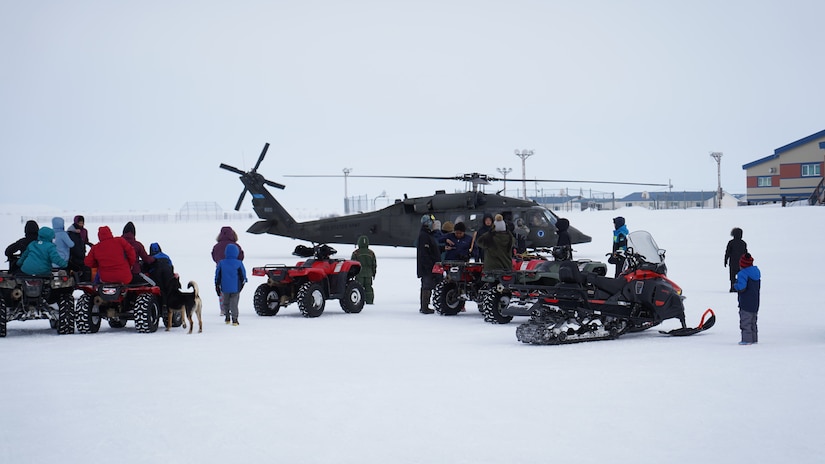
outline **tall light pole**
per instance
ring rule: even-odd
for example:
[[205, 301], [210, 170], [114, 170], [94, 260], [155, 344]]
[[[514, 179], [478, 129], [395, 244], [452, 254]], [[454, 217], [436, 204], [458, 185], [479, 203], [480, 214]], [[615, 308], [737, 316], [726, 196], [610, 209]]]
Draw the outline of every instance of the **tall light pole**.
[[522, 162], [522, 171], [523, 193], [523, 199], [527, 200], [526, 185], [526, 159], [534, 154], [534, 150], [521, 150], [515, 149], [515, 155], [521, 158]]
[[717, 179], [718, 185], [716, 203], [716, 208], [721, 208], [721, 202], [723, 194], [721, 184], [721, 159], [724, 153], [720, 152], [711, 152], [710, 156], [716, 160], [717, 164]]
[[347, 181], [349, 173], [353, 170], [350, 168], [343, 168], [344, 177], [344, 181], [345, 203], [345, 214], [349, 214], [349, 202], [348, 200]]
[[499, 173], [502, 174], [504, 181], [504, 187], [503, 191], [505, 197], [506, 195], [506, 186], [507, 174], [509, 174], [512, 170], [512, 168], [505, 167], [503, 168], [496, 168]]

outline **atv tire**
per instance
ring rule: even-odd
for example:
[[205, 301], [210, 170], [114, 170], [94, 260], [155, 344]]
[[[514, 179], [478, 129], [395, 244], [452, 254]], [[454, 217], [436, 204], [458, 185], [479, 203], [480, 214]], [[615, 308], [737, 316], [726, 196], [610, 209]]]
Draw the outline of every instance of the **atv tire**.
[[92, 296], [87, 294], [82, 294], [78, 299], [75, 306], [75, 323], [77, 328], [77, 332], [81, 334], [97, 333], [100, 327], [100, 320], [99, 307], [94, 305]]
[[0, 337], [6, 337], [7, 331], [7, 313], [6, 306], [4, 300], [0, 297]]
[[443, 280], [435, 286], [433, 297], [433, 307], [439, 314], [449, 316], [456, 315], [464, 309], [465, 304], [465, 300], [460, 297], [458, 286], [455, 282]]
[[75, 322], [74, 318], [75, 310], [75, 302], [73, 296], [70, 294], [64, 294], [58, 301], [58, 309], [57, 332], [59, 335], [72, 334], [75, 332]]
[[144, 293], [137, 296], [134, 306], [135, 325], [138, 333], [153, 333], [157, 331], [159, 320], [159, 313], [158, 302], [154, 295], [148, 293]]
[[340, 304], [345, 313], [360, 313], [365, 305], [365, 301], [364, 297], [365, 291], [364, 287], [358, 282], [354, 280], [350, 280], [346, 285], [344, 294], [340, 300]]
[[325, 305], [325, 296], [322, 285], [316, 282], [305, 282], [300, 288], [297, 297], [297, 302], [302, 315], [309, 318], [319, 317], [323, 313]]
[[507, 324], [512, 320], [513, 316], [506, 316], [501, 313], [501, 309], [506, 307], [509, 303], [510, 297], [495, 290], [491, 290], [484, 293], [481, 308], [485, 321], [494, 324]]
[[256, 312], [260, 316], [274, 316], [279, 312], [280, 306], [280, 296], [276, 288], [265, 283], [258, 286], [253, 297], [253, 306]]

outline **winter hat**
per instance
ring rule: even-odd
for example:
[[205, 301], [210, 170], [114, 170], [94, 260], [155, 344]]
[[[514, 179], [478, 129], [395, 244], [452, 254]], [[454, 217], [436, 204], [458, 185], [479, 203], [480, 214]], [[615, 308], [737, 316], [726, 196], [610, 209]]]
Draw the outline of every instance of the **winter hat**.
[[158, 243], [154, 242], [150, 244], [149, 254], [152, 255], [158, 254], [162, 251], [160, 246]]
[[440, 231], [442, 227], [441, 222], [440, 220], [435, 220], [433, 223], [433, 230]]
[[123, 230], [122, 234], [131, 233], [136, 236], [135, 225], [130, 221], [128, 222], [127, 222], [123, 229]]
[[739, 263], [740, 268], [744, 268], [749, 267], [753, 265], [754, 260], [751, 254], [750, 253], [746, 253], [740, 258]]
[[505, 231], [506, 229], [506, 225], [501, 214], [497, 214], [495, 217], [494, 226], [495, 230], [499, 232]]
[[560, 218], [556, 223], [556, 227], [558, 231], [565, 231], [569, 229], [569, 220], [565, 218]]
[[84, 216], [80, 215], [75, 215], [72, 222], [76, 224], [82, 221], [85, 222], [85, 220]]
[[618, 217], [613, 218], [613, 222], [616, 229], [617, 229], [625, 225], [625, 218], [620, 216]]
[[420, 221], [422, 225], [425, 225], [430, 226], [433, 222], [434, 218], [430, 215], [425, 214], [424, 216], [423, 214]]
[[447, 233], [450, 233], [454, 231], [454, 226], [452, 222], [451, 221], [447, 221], [443, 223], [441, 230]]
[[743, 233], [742, 229], [737, 227], [733, 228], [731, 232], [731, 236], [735, 239], [742, 239]]

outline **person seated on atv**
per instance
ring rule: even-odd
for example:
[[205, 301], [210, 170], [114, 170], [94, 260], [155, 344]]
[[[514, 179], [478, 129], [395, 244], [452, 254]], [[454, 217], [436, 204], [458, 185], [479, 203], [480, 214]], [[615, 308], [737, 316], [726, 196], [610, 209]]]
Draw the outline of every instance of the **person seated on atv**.
[[126, 223], [123, 229], [122, 238], [124, 239], [134, 248], [137, 259], [133, 265], [131, 271], [133, 275], [132, 283], [145, 283], [145, 281], [140, 275], [142, 271], [154, 262], [154, 258], [147, 253], [143, 244], [135, 239], [135, 225], [130, 221]]
[[100, 282], [127, 284], [132, 281], [132, 267], [137, 262], [135, 249], [122, 237], [114, 237], [108, 226], [101, 226], [98, 231], [99, 242], [91, 248], [84, 261], [85, 266], [98, 269], [97, 278]]
[[453, 232], [447, 235], [445, 242], [445, 248], [444, 261], [469, 261], [470, 257], [470, 250], [472, 243], [472, 238], [466, 234], [466, 227], [463, 222], [459, 222], [454, 225]]
[[20, 257], [17, 263], [22, 273], [29, 275], [51, 277], [53, 267], [60, 268], [65, 268], [68, 262], [60, 256], [56, 246], [53, 242], [55, 235], [53, 229], [46, 227], [39, 228], [37, 240], [30, 243]]
[[17, 262], [21, 255], [26, 249], [29, 244], [37, 240], [38, 236], [39, 227], [36, 221], [32, 220], [28, 220], [24, 227], [24, 237], [11, 244], [6, 248], [5, 252], [9, 266], [9, 272], [13, 274], [19, 272], [19, 268]]
[[171, 286], [171, 282], [174, 278], [174, 268], [170, 257], [162, 251], [158, 243], [154, 242], [150, 244], [149, 253], [153, 260], [152, 264], [148, 265], [147, 271], [150, 279], [152, 279], [161, 290], [161, 305], [166, 307], [166, 299]]

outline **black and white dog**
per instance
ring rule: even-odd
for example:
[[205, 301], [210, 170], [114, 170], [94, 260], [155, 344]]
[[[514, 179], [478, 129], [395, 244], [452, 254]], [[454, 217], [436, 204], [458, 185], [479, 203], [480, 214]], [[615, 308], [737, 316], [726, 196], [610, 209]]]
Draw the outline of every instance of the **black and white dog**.
[[197, 315], [199, 326], [198, 333], [202, 332], [202, 303], [196, 282], [192, 281], [188, 282], [188, 287], [194, 290], [191, 292], [182, 292], [179, 277], [175, 276], [170, 282], [168, 286], [168, 292], [166, 298], [167, 310], [167, 320], [166, 331], [169, 331], [172, 324], [173, 311], [181, 311], [182, 327], [186, 329], [186, 319], [188, 319], [190, 327], [188, 333], [191, 334], [194, 327], [192, 316], [193, 311]]

